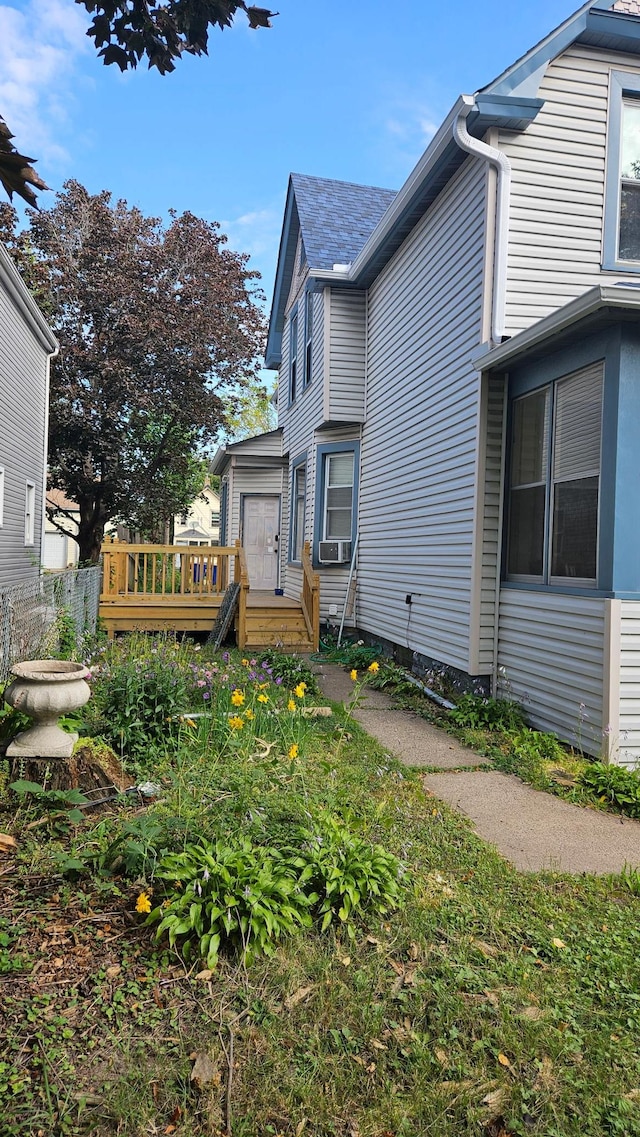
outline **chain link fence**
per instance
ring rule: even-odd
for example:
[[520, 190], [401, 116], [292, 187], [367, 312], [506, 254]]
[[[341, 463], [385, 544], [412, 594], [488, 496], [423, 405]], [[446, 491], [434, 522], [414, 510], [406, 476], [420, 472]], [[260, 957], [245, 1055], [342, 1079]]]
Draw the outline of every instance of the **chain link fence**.
[[101, 584], [101, 566], [49, 574], [0, 590], [0, 683], [6, 681], [12, 664], [29, 659], [52, 658], [63, 651], [66, 656], [81, 651], [84, 639], [96, 632]]

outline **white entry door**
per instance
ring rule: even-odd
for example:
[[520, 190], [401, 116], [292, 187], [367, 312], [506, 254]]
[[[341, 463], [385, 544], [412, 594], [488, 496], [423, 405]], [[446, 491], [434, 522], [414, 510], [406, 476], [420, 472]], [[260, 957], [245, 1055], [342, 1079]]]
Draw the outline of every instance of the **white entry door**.
[[256, 590], [273, 590], [278, 584], [278, 540], [280, 517], [280, 495], [246, 495], [243, 500], [243, 543], [247, 559], [250, 587]]

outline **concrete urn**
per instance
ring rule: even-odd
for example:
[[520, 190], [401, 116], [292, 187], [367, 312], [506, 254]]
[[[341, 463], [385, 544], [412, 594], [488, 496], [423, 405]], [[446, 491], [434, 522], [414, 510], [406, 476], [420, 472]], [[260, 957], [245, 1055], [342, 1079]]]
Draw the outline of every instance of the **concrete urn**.
[[10, 669], [14, 679], [4, 693], [4, 699], [13, 707], [34, 719], [34, 725], [13, 740], [7, 750], [7, 757], [44, 758], [70, 758], [79, 735], [63, 731], [58, 724], [59, 717], [82, 707], [90, 699], [91, 689], [85, 680], [89, 673], [88, 669], [79, 663], [59, 660], [33, 660], [16, 664]]

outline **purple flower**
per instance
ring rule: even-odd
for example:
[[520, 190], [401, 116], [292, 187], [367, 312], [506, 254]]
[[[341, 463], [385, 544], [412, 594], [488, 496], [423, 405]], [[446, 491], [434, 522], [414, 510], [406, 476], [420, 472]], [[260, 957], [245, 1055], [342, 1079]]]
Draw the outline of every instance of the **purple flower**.
[[279, 686], [280, 685], [281, 685], [283, 681], [281, 677], [277, 677], [275, 681], [275, 684]]
[[210, 693], [205, 691], [204, 693], [203, 691], [203, 700], [209, 700], [210, 698]]

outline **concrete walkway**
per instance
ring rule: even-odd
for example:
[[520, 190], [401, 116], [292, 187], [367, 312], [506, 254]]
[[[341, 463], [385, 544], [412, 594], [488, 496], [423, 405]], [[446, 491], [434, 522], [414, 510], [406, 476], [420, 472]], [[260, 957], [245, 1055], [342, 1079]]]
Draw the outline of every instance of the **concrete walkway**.
[[[443, 731], [408, 711], [396, 709], [391, 698], [383, 692], [365, 689], [361, 704], [354, 716], [371, 736], [408, 766], [430, 768], [424, 779], [426, 788], [437, 797], [471, 819], [479, 835], [496, 846], [500, 853], [522, 871], [553, 870], [561, 872], [602, 874], [640, 865], [640, 822], [574, 805], [552, 795], [535, 790], [515, 777], [489, 769], [490, 761], [469, 750]], [[320, 664], [316, 668], [319, 683], [325, 696], [333, 702], [348, 702], [355, 687], [347, 672], [336, 664]]]

